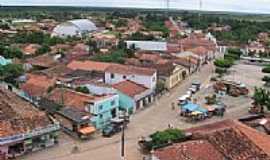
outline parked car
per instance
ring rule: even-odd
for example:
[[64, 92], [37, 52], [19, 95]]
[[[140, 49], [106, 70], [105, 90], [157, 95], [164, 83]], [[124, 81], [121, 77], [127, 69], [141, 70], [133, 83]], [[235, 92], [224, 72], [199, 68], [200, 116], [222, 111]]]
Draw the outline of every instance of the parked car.
[[113, 124], [110, 125], [106, 127], [102, 130], [102, 135], [105, 137], [110, 137], [117, 133], [121, 132], [122, 128], [121, 130], [121, 126]]
[[190, 87], [188, 90], [192, 92], [192, 94], [194, 94], [198, 91], [196, 87]]
[[193, 87], [196, 88], [197, 91], [199, 91], [201, 87], [201, 82], [197, 81], [193, 81], [195, 82], [192, 82], [192, 89]]
[[105, 137], [110, 137], [117, 133], [121, 132], [123, 125], [126, 129], [127, 125], [128, 122], [129, 124], [129, 118], [125, 117], [127, 118], [125, 120], [119, 117], [120, 118], [111, 119], [111, 121], [110, 125], [109, 125], [103, 129], [102, 134]]

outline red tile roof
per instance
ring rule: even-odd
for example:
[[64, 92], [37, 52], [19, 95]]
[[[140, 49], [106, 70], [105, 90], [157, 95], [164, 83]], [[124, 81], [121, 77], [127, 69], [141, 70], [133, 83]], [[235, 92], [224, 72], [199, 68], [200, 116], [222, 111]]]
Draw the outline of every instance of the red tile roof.
[[134, 74], [143, 75], [151, 76], [156, 73], [156, 70], [155, 69], [139, 67], [128, 65], [113, 64], [111, 65], [110, 66], [110, 67], [106, 69], [106, 72], [122, 74], [130, 75]]
[[208, 141], [204, 140], [193, 140], [195, 141], [190, 141], [182, 143], [172, 145], [163, 149], [158, 149], [160, 150], [155, 151], [155, 156], [160, 160], [225, 160], [222, 158], [224, 158], [222, 154], [217, 151]]
[[186, 50], [189, 51], [199, 56], [207, 56], [209, 50], [204, 47], [200, 46], [198, 47], [197, 47], [190, 49]]
[[217, 48], [216, 47], [215, 43], [209, 40], [197, 38], [187, 38], [180, 40], [180, 42], [181, 46], [182, 44], [182, 49], [185, 50], [191, 49], [196, 47], [200, 47], [200, 46], [204, 47], [209, 50], [213, 51]]
[[78, 70], [93, 71], [98, 71], [105, 72], [105, 71], [111, 64], [112, 63], [107, 63], [92, 61], [73, 61], [67, 65], [67, 67], [74, 70]]
[[52, 67], [58, 64], [59, 63], [54, 57], [54, 55], [46, 54], [42, 55], [41, 55], [27, 60], [29, 64], [33, 65], [34, 66], [38, 66], [48, 68]]
[[74, 107], [81, 111], [85, 111], [85, 106], [90, 103], [94, 103], [96, 101], [103, 99], [107, 97], [111, 97], [113, 95], [99, 96], [93, 96], [89, 94], [85, 94], [68, 89], [55, 88], [48, 96], [48, 99], [60, 104], [65, 103], [63, 104], [69, 107]]
[[147, 90], [149, 89], [145, 87], [144, 86], [128, 80], [125, 81], [123, 81], [119, 83], [113, 85], [113, 89], [114, 88], [127, 95], [131, 97], [133, 97], [142, 93], [146, 91]]
[[[266, 154], [268, 155], [266, 159], [270, 159], [270, 136], [260, 132], [237, 121], [233, 120], [225, 120], [219, 122], [189, 129], [187, 130], [188, 132], [197, 133], [201, 135], [206, 135], [208, 138], [208, 140], [223, 152], [226, 152], [225, 155], [235, 156], [231, 159], [244, 160], [243, 158], [239, 158], [243, 153], [247, 156], [258, 156]], [[236, 152], [236, 147], [238, 153], [233, 155], [234, 152]], [[233, 148], [232, 145], [236, 145]], [[221, 148], [219, 147], [224, 146]], [[239, 157], [237, 158], [234, 157]]]
[[39, 97], [46, 95], [49, 88], [50, 87], [54, 86], [56, 82], [56, 78], [49, 77], [45, 75], [39, 74], [29, 74], [27, 75], [28, 81], [27, 79], [26, 83], [22, 84], [21, 89], [30, 95], [30, 96]]
[[205, 160], [222, 160], [226, 159], [235, 160], [270, 160], [270, 136], [260, 132], [241, 123], [237, 121], [233, 120], [226, 120], [217, 122], [185, 130], [186, 132], [190, 132], [193, 134], [192, 139], [186, 142], [175, 144], [171, 146], [160, 149], [154, 152], [154, 155], [158, 157], [161, 160]]
[[19, 134], [28, 133], [34, 129], [46, 127], [51, 124], [51, 122], [44, 112], [42, 112], [37, 109], [31, 104], [16, 95], [8, 90], [2, 89], [0, 89], [0, 138], [2, 138]]

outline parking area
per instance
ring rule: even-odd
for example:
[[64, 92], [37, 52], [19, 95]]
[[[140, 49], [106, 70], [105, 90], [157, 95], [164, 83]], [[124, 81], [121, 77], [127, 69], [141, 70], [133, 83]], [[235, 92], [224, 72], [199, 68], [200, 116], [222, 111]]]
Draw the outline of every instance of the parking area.
[[248, 65], [242, 62], [239, 62], [238, 64], [229, 69], [230, 74], [224, 76], [225, 79], [229, 79], [235, 81], [239, 81], [245, 84], [251, 89], [253, 90], [255, 86], [260, 87], [264, 84], [262, 80], [261, 80], [266, 74], [261, 71], [263, 67], [262, 66], [252, 65]]

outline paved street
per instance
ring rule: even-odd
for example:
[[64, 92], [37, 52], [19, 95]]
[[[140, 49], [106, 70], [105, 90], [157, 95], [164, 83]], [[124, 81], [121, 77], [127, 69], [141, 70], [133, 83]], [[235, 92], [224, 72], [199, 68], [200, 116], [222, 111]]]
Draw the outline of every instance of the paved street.
[[[158, 130], [162, 130], [168, 127], [168, 124], [172, 124], [174, 126], [182, 129], [211, 122], [221, 120], [225, 118], [238, 118], [246, 114], [247, 114], [247, 105], [251, 102], [246, 101], [240, 106], [229, 108], [223, 118], [212, 118], [205, 121], [191, 124], [186, 122], [179, 116], [177, 111], [171, 109], [171, 103], [176, 100], [179, 96], [184, 94], [191, 84], [192, 80], [199, 80], [203, 82], [203, 86], [206, 87], [209, 81], [211, 75], [213, 71], [213, 65], [208, 65], [203, 67], [199, 73], [194, 74], [177, 87], [170, 92], [159, 99], [151, 106], [141, 111], [133, 116], [126, 132], [126, 151], [128, 160], [143, 160], [139, 153], [138, 149], [137, 142], [140, 136], [146, 136]], [[27, 155], [22, 158], [24, 160], [120, 160], [120, 135], [116, 135], [111, 138], [106, 138], [98, 137], [92, 140], [85, 142], [78, 142], [66, 137], [61, 141], [59, 145], [49, 149]], [[71, 154], [72, 147], [76, 144], [80, 147], [80, 152], [76, 154]]]

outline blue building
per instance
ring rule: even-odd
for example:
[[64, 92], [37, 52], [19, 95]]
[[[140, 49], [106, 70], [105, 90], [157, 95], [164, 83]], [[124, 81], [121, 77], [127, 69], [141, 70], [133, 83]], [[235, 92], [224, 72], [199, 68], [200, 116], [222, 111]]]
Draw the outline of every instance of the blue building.
[[111, 120], [111, 119], [116, 118], [118, 117], [119, 107], [119, 96], [116, 94], [111, 94], [100, 96], [96, 96], [88, 94], [81, 93], [68, 89], [62, 89], [58, 88], [54, 90], [53, 90], [49, 96], [49, 99], [59, 104], [64, 104], [65, 106], [72, 107], [80, 111], [86, 112], [90, 114], [91, 116], [91, 122], [97, 129], [101, 129], [110, 124]]
[[128, 111], [129, 114], [133, 113], [142, 108], [146, 106], [154, 100], [154, 96], [152, 90], [142, 85], [141, 85], [129, 80], [127, 80], [113, 85], [113, 88], [117, 90], [118, 91], [116, 91], [119, 96], [119, 101], [120, 109]]

